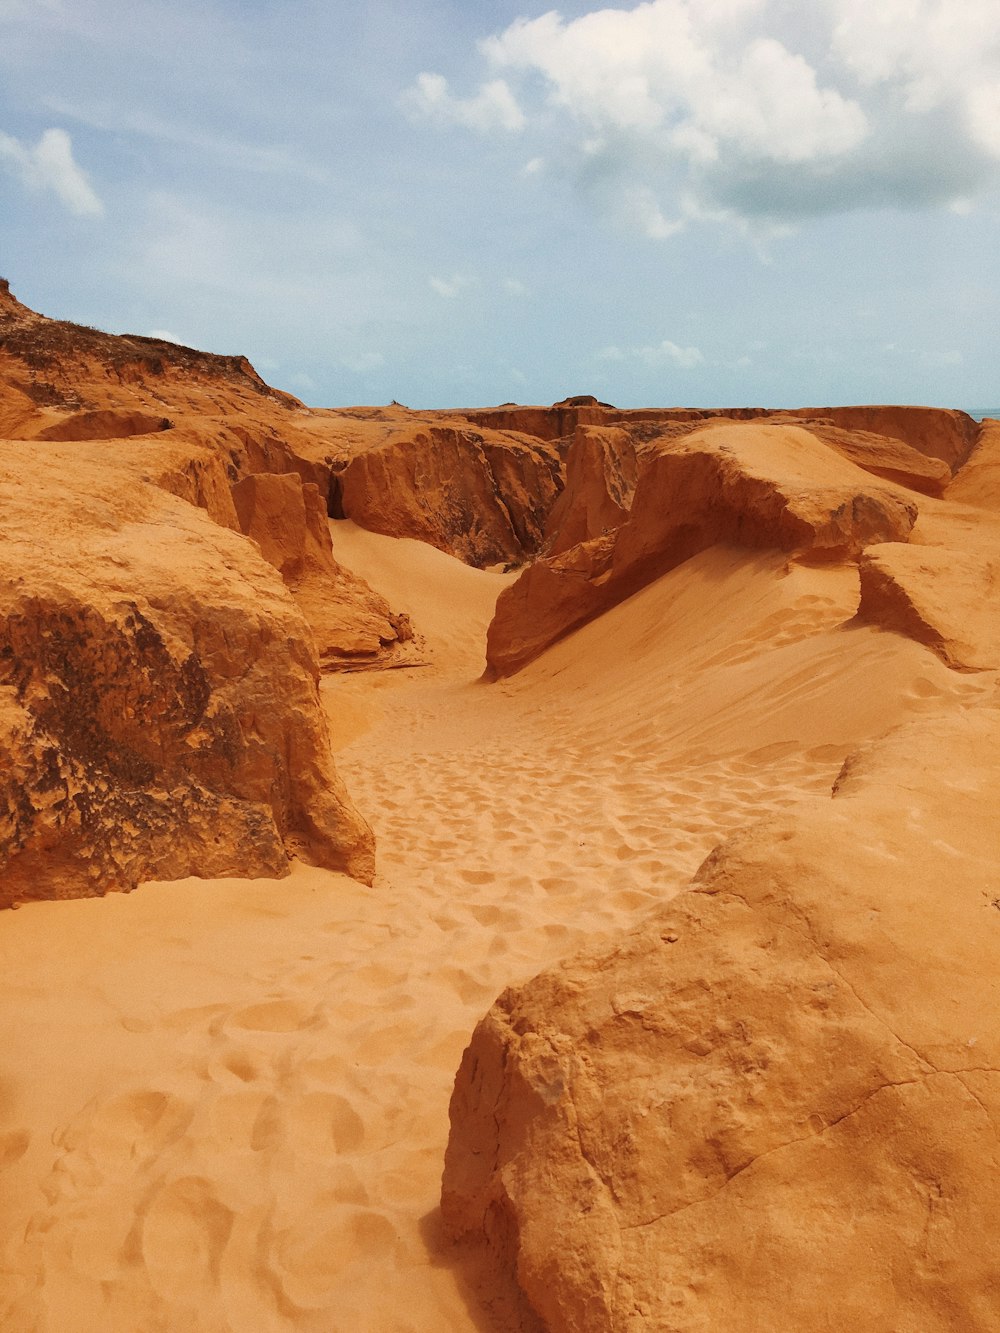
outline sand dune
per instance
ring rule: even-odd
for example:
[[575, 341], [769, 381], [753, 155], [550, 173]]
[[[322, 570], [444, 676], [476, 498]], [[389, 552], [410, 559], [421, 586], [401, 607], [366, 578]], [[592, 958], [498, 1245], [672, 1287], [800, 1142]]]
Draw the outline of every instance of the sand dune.
[[372, 890], [330, 872], [298, 865], [289, 880], [149, 883], [134, 895], [26, 905], [3, 930], [5, 1084], [0, 1089], [0, 1234], [0, 1324], [6, 1333], [221, 1333], [376, 1333], [494, 1328], [476, 1293], [477, 1271], [441, 1241], [437, 1204], [454, 1073], [473, 1026], [498, 993], [676, 894], [719, 840], [735, 828], [829, 791], [846, 755], [858, 742], [900, 720], [975, 703], [992, 686], [988, 677], [952, 673], [925, 647], [852, 621], [858, 602], [857, 571], [711, 549], [673, 571], [498, 686], [479, 683], [491, 606], [511, 576], [471, 569], [434, 549], [333, 523], [334, 555], [414, 619], [423, 667], [324, 680], [324, 697], [341, 774], [378, 837], [378, 873]]

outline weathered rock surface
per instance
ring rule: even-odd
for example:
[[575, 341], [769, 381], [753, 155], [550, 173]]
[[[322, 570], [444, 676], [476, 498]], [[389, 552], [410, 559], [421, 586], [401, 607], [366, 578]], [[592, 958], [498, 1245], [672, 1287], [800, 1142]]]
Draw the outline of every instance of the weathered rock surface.
[[858, 619], [908, 636], [932, 648], [950, 667], [967, 670], [988, 670], [1000, 667], [1000, 544], [995, 542], [966, 550], [935, 546], [891, 544], [875, 545], [865, 552], [860, 561], [861, 598]]
[[853, 431], [820, 422], [809, 422], [808, 429], [813, 435], [860, 467], [874, 475], [926, 494], [941, 495], [952, 479], [952, 471], [948, 464], [940, 458], [926, 455], [899, 439], [864, 431]]
[[497, 430], [514, 430], [545, 440], [565, 439], [581, 426], [618, 426], [632, 430], [654, 427], [675, 428], [685, 425], [692, 429], [723, 420], [748, 422], [769, 419], [776, 422], [792, 420], [853, 433], [864, 433], [901, 442], [924, 457], [944, 461], [952, 473], [960, 467], [977, 443], [979, 428], [973, 418], [957, 410], [906, 406], [874, 405], [840, 407], [807, 407], [778, 411], [754, 407], [708, 409], [676, 408], [620, 410], [587, 397], [565, 400], [550, 407], [527, 407], [515, 404], [464, 413], [466, 419], [479, 426]]
[[477, 566], [523, 561], [540, 547], [548, 512], [562, 485], [559, 454], [534, 440], [419, 422], [372, 448], [356, 454], [338, 468], [339, 504], [343, 516], [372, 531], [422, 540]]
[[976, 446], [947, 489], [947, 498], [953, 501], [996, 511], [1000, 510], [1000, 421], [988, 419], [981, 423]]
[[906, 540], [916, 518], [916, 505], [872, 478], [797, 426], [729, 424], [702, 430], [681, 439], [650, 444], [642, 454], [634, 496], [627, 519], [617, 531], [587, 544], [577, 555], [571, 551], [535, 562], [499, 599], [488, 639], [487, 675], [494, 678], [517, 671], [555, 641], [698, 552], [718, 543], [807, 554], [812, 559], [854, 558], [871, 542]]
[[978, 423], [966, 413], [956, 410], [912, 406], [866, 405], [828, 408], [805, 408], [792, 410], [788, 415], [827, 421], [839, 429], [891, 437], [901, 441], [920, 454], [944, 461], [954, 473], [966, 460], [977, 442], [979, 430]]
[[411, 637], [407, 619], [394, 614], [385, 599], [371, 589], [365, 581], [339, 565], [334, 559], [326, 506], [316, 485], [302, 481], [297, 472], [277, 474], [256, 473], [246, 477], [231, 488], [241, 530], [256, 542], [266, 560], [278, 570], [311, 625], [323, 666], [368, 665], [378, 662], [390, 646], [397, 645]]
[[862, 1326], [873, 1333], [986, 1333], [996, 1327], [998, 1286], [989, 1235], [1000, 1198], [1000, 918], [996, 879], [1000, 840], [993, 807], [1000, 712], [985, 709], [908, 726], [848, 762], [833, 800], [821, 799], [740, 833], [709, 858], [692, 886], [631, 932], [505, 993], [477, 1028], [456, 1080], [441, 1207], [452, 1235], [483, 1240], [500, 1269], [511, 1273], [547, 1333], [712, 1333], [733, 1329], [809, 1333]]
[[619, 527], [626, 517], [634, 495], [638, 469], [638, 462], [635, 445], [628, 432], [619, 428], [577, 427], [566, 457], [566, 487], [550, 509], [545, 530], [546, 555], [555, 556], [582, 542], [591, 540]]
[[[33, 445], [6, 445], [0, 475], [0, 571], [0, 695], [3, 699], [0, 792], [0, 905], [27, 898], [80, 896], [131, 887], [144, 878], [285, 874], [290, 852], [370, 881], [373, 873], [373, 839], [334, 773], [317, 687], [318, 668], [308, 628], [282, 584], [251, 543], [214, 523], [205, 513], [104, 460], [89, 470], [78, 456], [70, 469], [54, 444], [40, 454]], [[39, 523], [39, 513], [58, 515], [58, 522]]]

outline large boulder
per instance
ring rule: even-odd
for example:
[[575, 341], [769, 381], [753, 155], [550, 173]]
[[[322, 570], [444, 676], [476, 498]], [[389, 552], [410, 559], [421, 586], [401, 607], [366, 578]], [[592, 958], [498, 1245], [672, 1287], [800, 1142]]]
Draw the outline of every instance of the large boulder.
[[916, 505], [877, 481], [799, 426], [728, 423], [648, 445], [641, 455], [638, 479], [628, 517], [617, 531], [568, 552], [536, 561], [500, 596], [488, 636], [487, 675], [495, 679], [521, 669], [543, 649], [692, 556], [716, 544], [786, 551], [818, 559], [855, 558], [869, 543], [906, 540], [916, 518]]
[[741, 832], [710, 857], [692, 885], [624, 937], [587, 952], [503, 995], [475, 1032], [456, 1079], [442, 1195], [442, 1212], [451, 1235], [485, 1244], [497, 1268], [514, 1276], [529, 1307], [546, 1333], [711, 1333], [734, 1329], [814, 1333], [862, 1326], [873, 1333], [991, 1333], [997, 1314], [993, 1219], [1000, 1204], [1000, 934], [995, 754], [1000, 740], [1000, 712], [986, 710], [909, 725], [847, 763], [835, 795]]
[[78, 896], [131, 887], [143, 878], [283, 874], [291, 852], [370, 881], [374, 868], [372, 836], [336, 777], [318, 693], [318, 666], [309, 629], [278, 576], [246, 539], [214, 523], [206, 513], [106, 461], [92, 465], [59, 451], [73, 446], [6, 445], [1, 469], [0, 592], [0, 904], [33, 898]]

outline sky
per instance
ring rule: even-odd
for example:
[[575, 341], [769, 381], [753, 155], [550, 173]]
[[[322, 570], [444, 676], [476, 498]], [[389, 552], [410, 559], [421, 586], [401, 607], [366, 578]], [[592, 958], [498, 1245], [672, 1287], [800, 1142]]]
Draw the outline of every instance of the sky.
[[571, 0], [558, 8], [517, 0], [0, 0], [0, 274], [32, 309], [112, 331], [152, 334], [214, 352], [247, 354], [267, 381], [318, 407], [401, 402], [415, 408], [549, 402], [586, 392], [619, 406], [792, 406], [882, 402], [994, 408], [1000, 400], [1000, 19], [997, 0], [649, 0], [606, 8]]

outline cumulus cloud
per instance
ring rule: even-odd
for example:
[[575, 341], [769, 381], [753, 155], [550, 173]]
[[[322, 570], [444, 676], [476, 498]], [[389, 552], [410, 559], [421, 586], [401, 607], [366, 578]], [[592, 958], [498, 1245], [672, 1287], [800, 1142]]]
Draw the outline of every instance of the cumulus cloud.
[[503, 79], [494, 79], [483, 84], [475, 96], [463, 99], [456, 97], [450, 92], [447, 81], [443, 76], [431, 73], [420, 73], [414, 86], [404, 95], [404, 104], [411, 113], [442, 124], [452, 124], [483, 132], [499, 129], [511, 132], [522, 130], [526, 122], [525, 117], [509, 87]]
[[[766, 228], [805, 217], [864, 208], [969, 207], [1000, 182], [1000, 36], [994, 0], [842, 0], [792, 7], [784, 0], [646, 0], [629, 8], [602, 8], [568, 20], [555, 11], [515, 22], [480, 43], [480, 55], [495, 78], [469, 99], [454, 98], [441, 75], [422, 75], [417, 85], [428, 115], [480, 130], [515, 128], [525, 133], [540, 160], [570, 174], [602, 211], [653, 240], [667, 240], [684, 226], [710, 219]], [[503, 88], [493, 104], [485, 95], [488, 88]], [[513, 107], [507, 124], [498, 108]]]
[[11, 136], [0, 132], [0, 162], [4, 162], [31, 190], [52, 190], [69, 211], [80, 216], [100, 216], [105, 209], [81, 167], [74, 160], [70, 136], [64, 130], [53, 128], [43, 132], [37, 144], [32, 147]]

